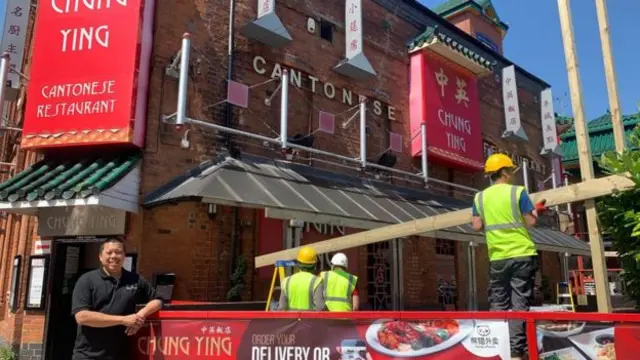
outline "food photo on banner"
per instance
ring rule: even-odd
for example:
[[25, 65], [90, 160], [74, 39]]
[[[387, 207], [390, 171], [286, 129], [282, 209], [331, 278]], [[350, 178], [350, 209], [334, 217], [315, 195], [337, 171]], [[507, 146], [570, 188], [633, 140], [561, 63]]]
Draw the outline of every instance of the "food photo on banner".
[[615, 341], [616, 335], [614, 323], [569, 321], [538, 321], [536, 325], [539, 360], [605, 360], [638, 359], [640, 356], [621, 356], [622, 352], [618, 350], [618, 356], [616, 357], [617, 346]]
[[210, 320], [167, 320], [149, 323], [135, 338], [136, 360], [150, 359], [176, 360], [180, 359], [277, 360], [378, 360], [409, 359], [486, 359], [505, 360], [510, 359], [508, 325], [506, 321], [453, 320], [405, 320], [385, 319], [373, 321], [366, 320], [303, 319]]

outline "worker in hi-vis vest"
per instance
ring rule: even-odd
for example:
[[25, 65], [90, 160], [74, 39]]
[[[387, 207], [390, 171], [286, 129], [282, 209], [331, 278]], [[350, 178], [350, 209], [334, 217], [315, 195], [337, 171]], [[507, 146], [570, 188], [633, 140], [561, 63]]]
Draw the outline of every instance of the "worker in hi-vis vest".
[[280, 285], [281, 287], [278, 310], [299, 311], [322, 311], [325, 306], [323, 293], [324, 289], [321, 277], [314, 275], [316, 269], [317, 259], [316, 251], [312, 247], [306, 246], [300, 249], [297, 255], [298, 271], [290, 276], [286, 277]]
[[347, 256], [343, 253], [336, 253], [331, 260], [331, 270], [319, 273], [323, 281], [324, 291], [324, 299], [326, 307], [329, 311], [335, 312], [346, 311], [357, 311], [359, 308], [359, 297], [356, 286], [358, 277], [347, 272], [348, 262]]
[[[528, 311], [532, 300], [536, 273], [538, 269], [538, 251], [527, 228], [537, 225], [537, 217], [545, 211], [545, 200], [534, 205], [525, 188], [513, 184], [514, 175], [517, 169], [509, 155], [499, 154], [490, 155], [485, 164], [485, 173], [490, 177], [492, 185], [475, 195], [472, 211], [472, 226], [477, 232], [484, 229], [490, 262], [489, 273], [489, 300], [492, 311]], [[510, 326], [512, 359], [523, 359], [527, 352], [526, 334], [524, 321], [511, 321]]]

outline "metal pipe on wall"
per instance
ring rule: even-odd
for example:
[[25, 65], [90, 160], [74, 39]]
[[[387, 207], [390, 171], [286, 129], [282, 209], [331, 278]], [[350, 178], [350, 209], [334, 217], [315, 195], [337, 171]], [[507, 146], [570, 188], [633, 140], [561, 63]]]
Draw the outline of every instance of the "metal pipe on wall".
[[9, 67], [10, 65], [10, 55], [5, 51], [0, 57], [0, 116], [4, 115], [5, 98], [6, 92], [6, 85]]
[[187, 99], [189, 72], [190, 45], [190, 33], [185, 33], [183, 36], [181, 52], [180, 73], [179, 81], [178, 98], [176, 117], [176, 126], [184, 125], [186, 121]]
[[359, 106], [360, 126], [360, 159], [361, 165], [364, 169], [367, 165], [367, 142], [366, 135], [367, 137], [366, 130], [366, 110], [367, 112], [366, 103], [366, 98], [361, 97]]
[[524, 184], [524, 186], [527, 192], [530, 193], [529, 175], [528, 168], [528, 159], [524, 158], [522, 161], [522, 173]]
[[[235, 33], [235, 28], [234, 24], [235, 20], [235, 0], [229, 0], [229, 21], [228, 28], [229, 26], [228, 39], [228, 63], [227, 80], [232, 80], [233, 74], [234, 65]], [[225, 125], [230, 128], [233, 127], [233, 114], [232, 105], [227, 102], [226, 107]], [[227, 149], [231, 149], [231, 138], [230, 134], [225, 134], [225, 141]]]
[[421, 161], [422, 175], [426, 185], [428, 181], [428, 177], [427, 146], [427, 134], [426, 123], [423, 122], [420, 127], [421, 131]]
[[287, 144], [288, 122], [288, 89], [289, 83], [288, 76], [288, 72], [285, 68], [282, 73], [281, 82], [281, 109], [280, 120], [280, 138], [281, 148], [285, 150], [288, 146]]
[[[573, 215], [571, 203], [567, 203], [567, 211], [573, 219]], [[564, 178], [564, 184], [565, 186], [569, 186], [569, 181], [568, 177], [565, 173]]]
[[468, 264], [468, 311], [477, 311], [477, 295], [476, 272], [475, 250], [476, 244], [473, 242], [468, 242], [466, 245], [467, 250]]

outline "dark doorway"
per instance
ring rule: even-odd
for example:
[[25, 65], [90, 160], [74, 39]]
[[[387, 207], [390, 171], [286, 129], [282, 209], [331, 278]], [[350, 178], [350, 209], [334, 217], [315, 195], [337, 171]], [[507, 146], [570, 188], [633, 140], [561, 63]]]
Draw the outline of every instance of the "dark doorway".
[[97, 267], [99, 242], [66, 242], [62, 240], [55, 240], [52, 252], [51, 281], [50, 291], [48, 301], [45, 354], [45, 359], [71, 359], [77, 328], [77, 324], [71, 313], [71, 298], [75, 284], [81, 275]]

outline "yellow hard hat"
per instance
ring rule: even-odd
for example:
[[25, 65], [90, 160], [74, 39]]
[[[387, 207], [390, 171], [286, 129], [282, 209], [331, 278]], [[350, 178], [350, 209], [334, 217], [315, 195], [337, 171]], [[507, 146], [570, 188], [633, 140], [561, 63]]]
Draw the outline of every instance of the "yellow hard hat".
[[511, 158], [507, 155], [498, 153], [492, 155], [486, 160], [484, 169], [486, 174], [496, 172], [503, 168], [514, 168], [515, 166]]
[[302, 264], [309, 264], [307, 265], [315, 264], [317, 261], [317, 257], [316, 252], [313, 248], [309, 246], [305, 246], [300, 249], [297, 256], [297, 261]]

